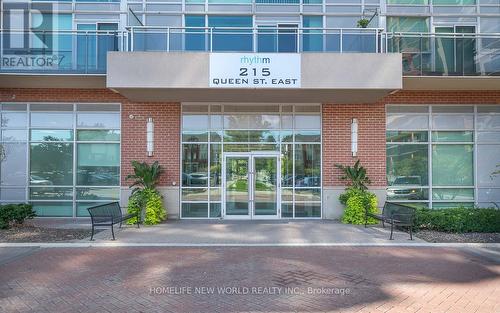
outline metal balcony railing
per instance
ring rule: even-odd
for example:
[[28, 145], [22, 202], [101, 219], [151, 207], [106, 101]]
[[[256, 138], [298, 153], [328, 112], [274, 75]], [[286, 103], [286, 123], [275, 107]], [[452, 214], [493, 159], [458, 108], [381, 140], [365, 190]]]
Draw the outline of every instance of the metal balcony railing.
[[110, 31], [36, 31], [14, 30], [0, 30], [0, 73], [32, 73], [55, 74], [104, 74], [106, 70], [106, 59], [108, 51], [127, 51], [128, 32]]
[[190, 27], [186, 28], [138, 27], [130, 27], [130, 51], [193, 51], [216, 52], [286, 52], [290, 53], [313, 52], [333, 52], [344, 53], [348, 52], [371, 53], [381, 53], [380, 45], [382, 38], [382, 29], [372, 28], [361, 29], [357, 28], [325, 28], [263, 27], [254, 28], [234, 27]]
[[500, 34], [454, 33], [384, 33], [385, 38], [384, 49], [387, 53], [397, 52], [402, 53], [403, 63], [403, 74], [406, 76], [496, 76], [500, 75]]
[[219, 52], [288, 53], [403, 53], [403, 76], [483, 76], [500, 75], [500, 34], [391, 33], [386, 33], [377, 28], [364, 29], [356, 28], [318, 28], [268, 27], [249, 28], [233, 27], [188, 27], [180, 28], [150, 27], [136, 26], [123, 31], [28, 31], [0, 30], [0, 73], [106, 74], [106, 56], [108, 51]]

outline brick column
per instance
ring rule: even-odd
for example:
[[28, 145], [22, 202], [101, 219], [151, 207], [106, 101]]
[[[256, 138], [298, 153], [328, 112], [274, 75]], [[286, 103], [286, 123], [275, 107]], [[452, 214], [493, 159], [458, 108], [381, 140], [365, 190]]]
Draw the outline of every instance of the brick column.
[[[377, 187], [385, 187], [386, 183], [385, 114], [385, 107], [383, 103], [375, 103], [371, 104], [324, 104], [322, 109], [323, 113], [322, 121], [323, 135], [323, 186], [334, 187], [344, 186], [344, 183], [338, 178], [341, 174], [334, 164], [352, 165], [359, 159], [362, 165], [367, 169], [367, 173], [372, 182], [372, 186]], [[352, 157], [351, 150], [351, 122], [352, 118], [358, 118], [358, 150], [357, 157]]]
[[[179, 103], [127, 103], [122, 104], [122, 134], [121, 157], [122, 187], [130, 184], [125, 180], [126, 176], [132, 173], [131, 161], [136, 160], [151, 163], [157, 160], [163, 166], [165, 173], [160, 180], [160, 186], [171, 186], [174, 184], [179, 185], [180, 169], [180, 113], [181, 109]], [[147, 157], [146, 146], [146, 120], [149, 116], [154, 119], [154, 157]]]

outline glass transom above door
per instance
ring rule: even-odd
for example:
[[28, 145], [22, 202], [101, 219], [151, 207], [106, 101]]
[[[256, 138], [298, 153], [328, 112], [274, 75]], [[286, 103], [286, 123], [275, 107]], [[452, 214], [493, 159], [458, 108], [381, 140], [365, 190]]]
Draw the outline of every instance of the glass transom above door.
[[224, 218], [255, 219], [277, 218], [279, 215], [279, 183], [280, 179], [279, 174], [279, 154], [275, 153], [260, 153], [227, 153], [224, 157]]

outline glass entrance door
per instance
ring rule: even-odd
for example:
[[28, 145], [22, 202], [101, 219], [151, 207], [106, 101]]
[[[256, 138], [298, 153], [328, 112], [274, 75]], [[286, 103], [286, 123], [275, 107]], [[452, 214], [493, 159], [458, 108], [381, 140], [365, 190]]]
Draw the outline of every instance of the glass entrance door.
[[259, 154], [246, 153], [242, 154], [226, 154], [224, 159], [224, 185], [225, 193], [224, 218], [243, 218], [262, 219], [277, 218], [279, 215], [279, 156], [276, 154]]

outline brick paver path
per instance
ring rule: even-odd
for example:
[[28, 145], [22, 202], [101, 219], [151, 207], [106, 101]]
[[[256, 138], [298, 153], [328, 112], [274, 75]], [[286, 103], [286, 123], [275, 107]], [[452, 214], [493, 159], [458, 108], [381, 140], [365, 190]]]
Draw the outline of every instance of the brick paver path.
[[43, 249], [0, 266], [0, 312], [238, 312], [243, 311], [266, 312], [315, 311], [368, 312], [500, 312], [500, 264], [459, 250], [447, 248], [343, 247], [285, 247], [155, 248], [61, 248]]

